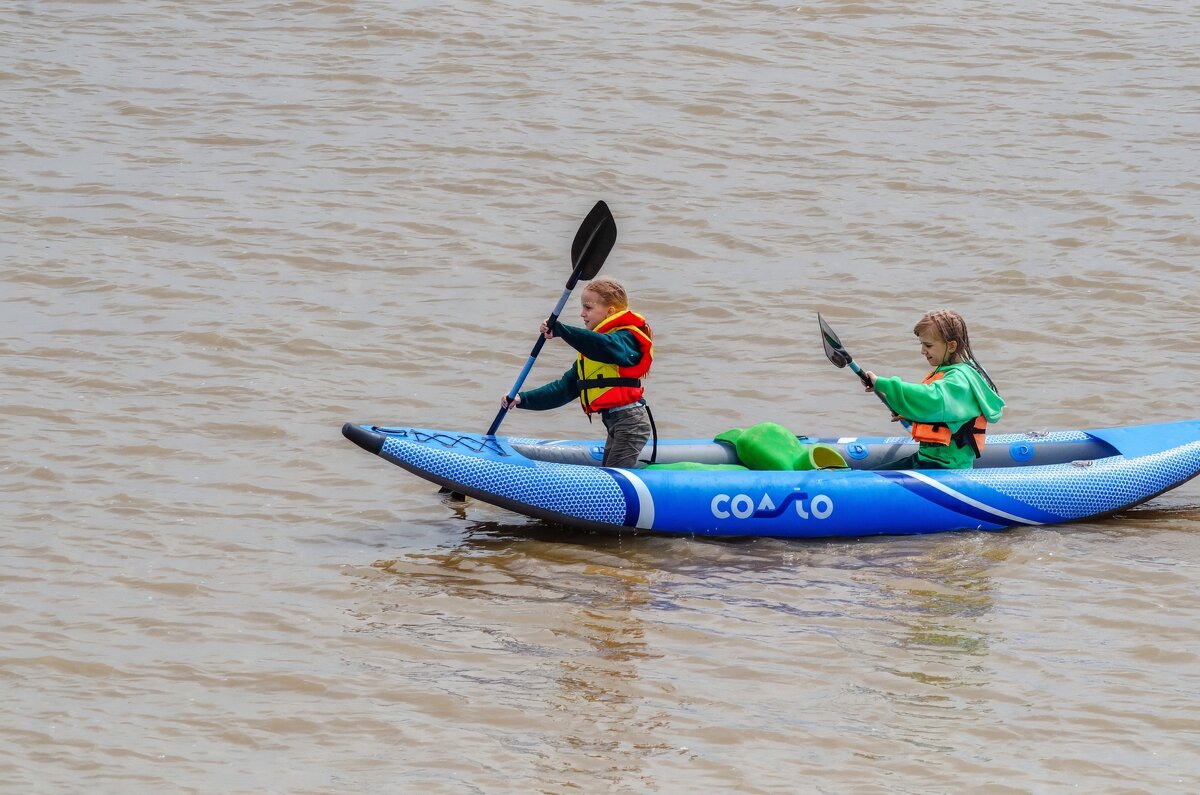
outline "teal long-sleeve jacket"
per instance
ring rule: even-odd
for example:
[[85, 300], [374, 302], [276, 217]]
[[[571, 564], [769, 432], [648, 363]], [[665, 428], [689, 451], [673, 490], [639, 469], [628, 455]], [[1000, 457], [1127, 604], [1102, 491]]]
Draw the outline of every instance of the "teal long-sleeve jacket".
[[[907, 382], [896, 377], [876, 378], [875, 389], [887, 402], [893, 411], [912, 421], [926, 423], [945, 423], [953, 433], [958, 431], [963, 424], [982, 414], [989, 423], [1000, 420], [1005, 403], [969, 363], [957, 363], [937, 368], [944, 373], [943, 378], [928, 384]], [[970, 469], [974, 462], [974, 452], [968, 447], [962, 447], [953, 442], [947, 445], [924, 442], [920, 444], [918, 454], [921, 459], [948, 469]]]
[[[622, 330], [611, 333], [598, 333], [583, 328], [568, 325], [555, 321], [554, 334], [587, 358], [595, 361], [623, 366], [633, 366], [641, 360], [642, 352], [633, 331]], [[531, 390], [520, 392], [519, 408], [534, 410], [545, 410], [560, 407], [579, 397], [579, 381], [574, 364], [557, 380]]]

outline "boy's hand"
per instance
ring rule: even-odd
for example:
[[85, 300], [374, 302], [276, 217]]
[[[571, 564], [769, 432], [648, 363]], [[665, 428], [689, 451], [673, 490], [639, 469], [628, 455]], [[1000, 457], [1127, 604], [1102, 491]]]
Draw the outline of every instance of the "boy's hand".
[[502, 396], [501, 400], [501, 404], [504, 409], [508, 410], [517, 408], [521, 401], [520, 395], [518, 394], [510, 401], [507, 395]]

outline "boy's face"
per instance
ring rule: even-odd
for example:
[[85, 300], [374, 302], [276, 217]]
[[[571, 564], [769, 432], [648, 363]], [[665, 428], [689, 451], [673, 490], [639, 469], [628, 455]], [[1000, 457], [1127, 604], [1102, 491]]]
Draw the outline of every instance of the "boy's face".
[[598, 296], [593, 292], [586, 290], [581, 295], [582, 310], [581, 314], [586, 330], [593, 330], [602, 321], [612, 313], [611, 308], [602, 302]]
[[952, 341], [948, 343], [943, 339], [934, 328], [926, 328], [917, 336], [920, 342], [922, 355], [924, 356], [931, 367], [937, 367], [947, 363], [951, 356], [957, 349], [957, 341]]

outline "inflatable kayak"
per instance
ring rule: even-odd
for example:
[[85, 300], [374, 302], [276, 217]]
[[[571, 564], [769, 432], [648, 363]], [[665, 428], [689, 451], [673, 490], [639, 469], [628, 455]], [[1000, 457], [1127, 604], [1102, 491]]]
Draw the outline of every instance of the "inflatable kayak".
[[[907, 437], [871, 438], [799, 437], [802, 441], [832, 446], [843, 458], [847, 467], [806, 471], [619, 469], [601, 467], [602, 442], [543, 440], [416, 428], [345, 424], [343, 434], [359, 446], [423, 478], [457, 492], [533, 518], [585, 530], [726, 537], [751, 536], [799, 538], [854, 537], [878, 534], [912, 534], [959, 530], [997, 530], [1014, 526], [1051, 524], [1096, 518], [1129, 508], [1188, 481], [1200, 472], [1200, 420], [1089, 430], [989, 435], [982, 457], [971, 470], [871, 470], [872, 466], [915, 452], [915, 444]], [[737, 454], [730, 444], [714, 441], [659, 441], [657, 463], [737, 464]]]

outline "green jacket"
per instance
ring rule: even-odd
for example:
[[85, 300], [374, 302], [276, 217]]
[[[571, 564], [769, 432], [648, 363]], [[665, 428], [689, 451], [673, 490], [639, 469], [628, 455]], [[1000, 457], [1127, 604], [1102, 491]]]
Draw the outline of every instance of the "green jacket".
[[[632, 367], [641, 360], [642, 351], [632, 331], [624, 330], [608, 333], [599, 333], [556, 321], [554, 334], [590, 360]], [[519, 393], [521, 399], [519, 409], [542, 410], [557, 408], [579, 397], [579, 378], [574, 364], [557, 380], [537, 388]]]
[[[945, 374], [941, 379], [928, 384], [907, 382], [895, 377], [876, 378], [875, 389], [887, 402], [893, 411], [912, 421], [927, 423], [944, 423], [955, 433], [965, 423], [982, 414], [990, 424], [1001, 419], [1004, 402], [973, 367], [965, 362], [936, 368]], [[974, 452], [953, 442], [948, 445], [921, 442], [918, 453], [920, 459], [948, 469], [970, 469], [974, 462]]]

